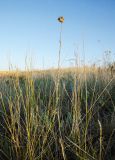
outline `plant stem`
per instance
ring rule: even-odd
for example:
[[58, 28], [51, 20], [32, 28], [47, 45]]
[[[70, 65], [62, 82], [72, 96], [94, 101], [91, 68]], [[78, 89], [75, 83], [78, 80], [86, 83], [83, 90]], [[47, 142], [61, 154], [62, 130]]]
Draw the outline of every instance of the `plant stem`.
[[62, 24], [61, 22], [60, 32], [60, 36], [59, 45], [59, 49], [58, 62], [58, 70], [60, 67], [60, 58], [61, 54], [62, 42]]

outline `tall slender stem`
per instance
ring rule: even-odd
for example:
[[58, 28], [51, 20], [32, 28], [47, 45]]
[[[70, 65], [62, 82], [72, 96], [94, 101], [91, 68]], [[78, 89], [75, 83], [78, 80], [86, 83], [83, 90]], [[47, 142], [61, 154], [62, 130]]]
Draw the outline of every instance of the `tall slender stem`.
[[62, 24], [61, 22], [60, 32], [60, 36], [59, 45], [59, 49], [58, 62], [58, 70], [60, 68], [60, 64], [61, 54], [62, 42]]

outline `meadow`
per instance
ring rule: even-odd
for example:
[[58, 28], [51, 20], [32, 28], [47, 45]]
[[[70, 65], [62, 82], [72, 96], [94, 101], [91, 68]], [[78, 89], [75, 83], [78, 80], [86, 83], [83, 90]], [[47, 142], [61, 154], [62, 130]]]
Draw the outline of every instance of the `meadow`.
[[1, 72], [0, 75], [0, 160], [115, 160], [115, 76], [110, 74], [112, 73], [104, 68], [98, 68], [94, 66], [92, 67], [87, 67], [77, 68], [79, 67], [63, 69], [40, 71], [28, 71], [23, 73], [19, 71], [15, 72]]

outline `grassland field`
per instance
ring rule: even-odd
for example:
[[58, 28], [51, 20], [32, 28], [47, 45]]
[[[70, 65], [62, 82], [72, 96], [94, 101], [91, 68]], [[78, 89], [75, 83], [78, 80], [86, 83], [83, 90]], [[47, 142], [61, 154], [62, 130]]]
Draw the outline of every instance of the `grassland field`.
[[47, 70], [43, 71], [24, 71], [26, 72], [14, 71], [0, 72], [0, 160], [115, 160], [115, 75], [105, 69], [101, 69], [94, 67], [87, 67], [79, 68], [75, 67], [75, 68]]

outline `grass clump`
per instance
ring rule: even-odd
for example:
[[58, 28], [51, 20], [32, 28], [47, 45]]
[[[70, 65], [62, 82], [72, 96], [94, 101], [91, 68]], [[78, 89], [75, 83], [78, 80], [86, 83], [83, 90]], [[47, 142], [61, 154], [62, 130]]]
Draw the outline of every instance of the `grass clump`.
[[115, 153], [115, 95], [114, 97], [115, 89], [115, 81], [114, 77], [109, 76], [104, 73], [103, 75], [97, 72], [77, 72], [74, 68], [74, 72], [70, 70], [65, 72], [60, 70], [58, 73], [54, 71], [45, 74], [42, 72], [38, 75], [34, 77], [32, 72], [21, 75], [19, 74], [1, 77], [0, 82], [0, 149], [0, 153], [1, 159], [24, 160], [85, 160], [113, 160]]

